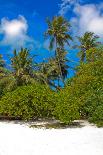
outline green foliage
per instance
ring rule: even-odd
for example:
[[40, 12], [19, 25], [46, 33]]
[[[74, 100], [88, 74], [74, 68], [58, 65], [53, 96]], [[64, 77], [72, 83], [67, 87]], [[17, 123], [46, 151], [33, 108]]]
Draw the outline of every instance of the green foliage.
[[5, 65], [5, 60], [4, 62], [3, 57], [0, 53], [0, 79], [4, 77], [6, 72], [5, 67], [4, 69]]
[[4, 67], [5, 65], [5, 60], [4, 62], [3, 57], [0, 53], [0, 67]]
[[29, 119], [38, 118], [38, 117], [41, 118], [52, 117], [52, 113], [54, 105], [54, 94], [49, 88], [39, 84], [33, 84], [35, 85], [23, 86], [19, 87], [15, 90], [11, 92], [6, 93], [1, 99], [0, 102], [0, 114], [1, 116], [5, 116], [18, 118], [29, 120]]
[[7, 74], [7, 75], [3, 77], [0, 81], [0, 96], [1, 96], [7, 92], [9, 92], [17, 88], [17, 84], [15, 79], [12, 75], [8, 74], [10, 75]]
[[99, 36], [94, 35], [94, 33], [90, 32], [85, 32], [83, 36], [82, 37], [78, 37], [78, 39], [80, 43], [80, 45], [76, 47], [81, 50], [80, 51], [78, 54], [79, 58], [80, 56], [80, 61], [83, 62], [86, 60], [87, 50], [90, 50], [88, 49], [99, 47], [97, 46], [101, 44], [102, 43], [98, 42]]
[[5, 67], [5, 61], [3, 59], [2, 55], [0, 55], [0, 96], [10, 89], [13, 89], [9, 87], [11, 87], [11, 83], [13, 83], [13, 79], [11, 78], [12, 76], [10, 74], [9, 69], [8, 71]]
[[29, 50], [25, 48], [21, 48], [21, 50], [17, 53], [16, 49], [15, 51], [14, 49], [13, 57], [11, 59], [11, 65], [13, 69], [13, 75], [15, 78], [18, 86], [24, 85], [26, 84], [30, 84], [33, 76], [33, 58], [30, 56], [29, 51]]
[[[63, 17], [59, 16], [53, 18], [52, 21], [47, 20], [48, 28], [45, 34], [50, 40], [50, 49], [54, 51], [55, 53], [54, 57], [50, 57], [50, 58], [43, 62], [38, 64], [34, 63], [33, 59], [30, 55], [29, 50], [25, 48], [23, 48], [18, 52], [15, 50], [11, 59], [11, 71], [5, 68], [7, 65], [3, 59], [2, 55], [0, 55], [0, 115], [5, 116], [18, 118], [29, 120], [35, 118], [55, 118], [66, 124], [70, 124], [73, 120], [78, 119], [81, 117], [89, 118], [89, 121], [96, 123], [99, 126], [103, 126], [103, 46], [98, 46], [102, 44], [98, 41], [99, 37], [94, 35], [94, 33], [90, 32], [86, 32], [83, 36], [78, 38], [80, 44], [76, 48], [80, 49], [79, 56], [81, 61], [80, 65], [76, 67], [76, 72], [75, 76], [68, 80], [67, 85], [64, 89], [59, 88], [61, 83], [65, 84], [65, 79], [67, 78], [69, 65], [68, 64], [67, 53], [65, 50], [65, 44], [69, 45], [69, 41], [73, 38], [69, 35], [70, 23]], [[60, 91], [54, 92], [49, 88], [54, 88]], [[56, 85], [58, 81], [58, 86]]]
[[[83, 63], [78, 67], [76, 75], [73, 79], [71, 83], [68, 85], [66, 89], [70, 89], [71, 94], [75, 97], [80, 106], [80, 113], [83, 118], [84, 116], [93, 122], [97, 124], [103, 121], [103, 63], [102, 65], [103, 57], [103, 48], [97, 48], [99, 49], [94, 49], [94, 52], [88, 51], [87, 58], [89, 59], [88, 63]], [[94, 61], [90, 61], [92, 57], [93, 58], [94, 56]], [[91, 57], [89, 54], [91, 53]], [[95, 56], [94, 54], [95, 52]]]
[[[99, 105], [97, 105], [95, 108], [93, 104], [93, 109], [94, 110], [90, 118], [89, 119], [90, 122], [93, 122], [96, 123], [98, 127], [100, 127], [103, 126], [103, 97], [102, 97], [102, 103], [99, 103]], [[95, 109], [95, 110], [94, 109]]]
[[35, 73], [35, 77], [36, 75], [37, 79], [39, 82], [53, 87], [56, 88], [54, 81], [54, 79], [55, 81], [58, 75], [58, 66], [54, 58], [52, 58], [50, 59], [48, 60], [50, 61], [41, 63], [38, 65], [38, 69]]
[[[66, 57], [65, 44], [70, 45], [69, 42], [73, 38], [69, 35], [68, 30], [69, 32], [71, 25], [70, 27], [70, 23], [63, 17], [61, 16], [57, 16], [53, 18], [51, 22], [48, 18], [47, 20], [48, 28], [45, 34], [50, 40], [50, 47], [49, 45], [50, 50], [55, 50], [55, 59], [53, 59], [56, 63], [55, 62], [57, 71], [56, 74], [57, 72], [58, 87], [60, 86], [59, 81], [61, 80], [63, 84], [65, 84], [64, 81], [67, 76], [68, 72], [68, 68], [69, 68], [67, 64], [68, 61]], [[54, 75], [55, 77], [55, 73], [54, 71]]]
[[77, 102], [75, 97], [74, 97], [70, 94], [70, 90], [66, 89], [61, 90], [60, 92], [58, 92], [56, 100], [56, 104], [55, 109], [53, 113], [56, 119], [58, 119], [62, 122], [66, 124], [69, 124], [73, 121], [80, 118], [79, 111], [79, 107], [78, 102]]
[[70, 96], [68, 96], [68, 91], [64, 92], [66, 91], [63, 90], [59, 92], [54, 92], [44, 85], [41, 85], [37, 83], [36, 83], [32, 85], [18, 87], [17, 89], [11, 92], [9, 92], [4, 95], [3, 96], [0, 101], [0, 114], [1, 116], [5, 116], [23, 119], [24, 120], [29, 120], [35, 118], [55, 118], [66, 124], [69, 124], [74, 120], [79, 118], [79, 107], [75, 100], [74, 98], [70, 98]]
[[60, 47], [64, 47], [65, 43], [69, 44], [68, 41], [68, 40], [72, 40], [72, 38], [68, 33], [68, 32], [70, 28], [71, 27], [69, 22], [63, 17], [62, 16], [58, 16], [57, 18], [57, 16], [53, 18], [51, 22], [49, 19], [47, 19], [48, 29], [45, 34], [47, 38], [48, 36], [50, 39], [50, 49], [53, 49], [55, 45], [59, 46]]

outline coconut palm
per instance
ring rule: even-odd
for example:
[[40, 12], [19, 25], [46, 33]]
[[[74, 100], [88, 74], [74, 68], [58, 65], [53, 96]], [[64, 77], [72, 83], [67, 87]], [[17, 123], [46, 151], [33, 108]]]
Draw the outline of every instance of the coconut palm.
[[56, 80], [58, 76], [58, 71], [59, 73], [58, 69], [58, 65], [56, 61], [55, 62], [55, 58], [50, 58], [47, 63], [47, 61], [45, 62], [44, 60], [43, 62], [38, 64], [38, 68], [36, 73], [36, 70], [34, 74], [36, 78], [40, 83], [43, 83], [50, 86], [51, 88], [51, 86], [57, 89], [57, 86], [56, 86], [54, 81]]
[[22, 47], [21, 49], [18, 53], [15, 49], [13, 54], [13, 57], [11, 59], [11, 65], [13, 69], [13, 74], [15, 78], [17, 81], [17, 85], [20, 85], [30, 82], [31, 79], [33, 75], [33, 59], [34, 58], [30, 57], [29, 52], [29, 50], [25, 48], [23, 49]]
[[98, 43], [99, 36], [95, 35], [93, 34], [95, 33], [89, 32], [85, 32], [83, 36], [82, 37], [78, 37], [79, 43], [80, 41], [80, 45], [76, 47], [80, 49], [80, 52], [78, 54], [80, 58], [80, 61], [83, 62], [86, 60], [86, 51], [90, 49], [90, 48], [94, 48], [98, 46], [100, 43], [99, 41]]
[[5, 60], [4, 62], [3, 57], [4, 56], [0, 55], [0, 96], [5, 92], [11, 90], [13, 90], [15, 84], [14, 80], [15, 81], [12, 75], [9, 71], [9, 70], [6, 69], [5, 64]]
[[72, 38], [69, 34], [68, 32], [70, 29], [70, 23], [61, 16], [57, 17], [54, 17], [52, 21], [48, 20], [47, 19], [48, 29], [45, 34], [45, 35], [50, 38], [50, 49], [53, 49], [54, 47], [55, 51], [55, 56], [57, 60], [60, 73], [59, 71], [59, 78], [61, 78], [64, 84], [63, 75], [65, 73], [62, 73], [60, 56], [63, 54], [65, 44], [67, 43], [69, 46], [69, 40], [72, 40]]
[[61, 16], [57, 17], [54, 17], [52, 21], [51, 21], [48, 19], [47, 18], [48, 29], [45, 33], [46, 37], [50, 37], [50, 49], [53, 49], [55, 46], [55, 48], [60, 47], [64, 47], [65, 43], [69, 44], [69, 41], [67, 40], [72, 40], [72, 37], [68, 34], [68, 30], [69, 32], [71, 25], [70, 27], [70, 23]]
[[56, 58], [56, 59], [58, 63], [56, 63], [60, 66], [58, 66], [59, 72], [60, 77], [61, 76], [63, 82], [64, 84], [64, 81], [67, 76], [68, 72], [68, 67], [69, 69], [68, 63], [69, 61], [66, 57], [67, 52], [63, 49], [61, 48], [57, 48], [57, 52], [58, 54]]

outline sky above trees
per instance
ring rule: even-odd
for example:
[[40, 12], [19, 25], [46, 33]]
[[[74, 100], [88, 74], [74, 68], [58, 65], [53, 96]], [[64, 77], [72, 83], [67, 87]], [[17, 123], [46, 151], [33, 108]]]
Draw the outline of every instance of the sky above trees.
[[102, 0], [94, 0], [96, 1], [90, 0], [38, 0], [31, 0], [27, 1], [21, 0], [0, 0], [0, 49], [2, 54], [10, 54], [14, 48], [15, 48], [19, 49], [22, 45], [22, 47], [27, 47], [38, 54], [42, 56], [46, 56], [47, 55], [48, 45], [48, 40], [44, 40], [44, 36], [43, 35], [47, 27], [46, 21], [46, 17], [52, 18], [52, 17], [56, 15], [60, 15], [64, 16], [68, 19], [69, 19], [72, 24], [72, 26], [71, 30], [73, 34], [71, 35], [75, 36], [79, 35], [85, 32], [86, 31], [92, 31], [101, 36], [102, 38], [103, 34], [103, 4]]

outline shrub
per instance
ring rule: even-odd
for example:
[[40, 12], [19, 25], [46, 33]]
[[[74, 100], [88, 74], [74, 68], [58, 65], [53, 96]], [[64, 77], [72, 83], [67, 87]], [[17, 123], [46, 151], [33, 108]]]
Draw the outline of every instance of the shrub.
[[0, 102], [0, 115], [3, 116], [13, 117], [18, 118], [18, 117], [22, 119], [26, 119], [27, 120], [39, 117], [52, 117], [52, 113], [54, 104], [54, 99], [53, 95], [54, 93], [47, 87], [43, 85], [38, 84], [36, 83], [37, 84], [27, 86], [23, 86], [19, 87], [15, 90], [11, 92], [6, 93], [1, 99]]
[[16, 81], [13, 76], [9, 76], [11, 75], [3, 77], [0, 81], [0, 96], [1, 96], [10, 91], [11, 91], [15, 90], [17, 86]]
[[103, 126], [103, 104], [101, 105], [96, 107], [96, 108], [93, 113], [89, 119], [90, 122], [95, 122], [93, 123], [97, 124], [98, 128], [99, 127]]
[[33, 85], [23, 86], [19, 87], [15, 90], [11, 92], [6, 93], [1, 99], [0, 102], [0, 115], [4, 117], [5, 116], [23, 119], [24, 120], [28, 120], [36, 118], [54, 118], [54, 117], [64, 123], [67, 124], [71, 123], [74, 119], [78, 119], [79, 117], [79, 108], [77, 104], [74, 103], [77, 103], [73, 101], [76, 99], [69, 96], [68, 95], [68, 91], [62, 90], [59, 92], [55, 92], [51, 90], [47, 87], [45, 85], [41, 85], [37, 83], [36, 83]]
[[90, 61], [90, 59], [87, 59], [91, 62], [81, 64], [78, 68], [76, 75], [73, 79], [70, 85], [67, 86], [67, 90], [70, 86], [70, 92], [77, 101], [75, 101], [79, 103], [79, 105], [80, 109], [79, 109], [81, 116], [85, 117], [86, 118], [92, 122], [100, 126], [101, 124], [103, 127], [103, 66], [102, 62], [103, 58], [103, 49], [98, 49], [100, 50], [95, 51], [95, 56], [96, 54], [94, 61]]
[[[103, 80], [102, 75], [103, 77], [103, 72], [102, 61], [98, 61], [94, 63], [93, 62], [91, 67], [91, 63], [87, 65], [89, 66], [87, 67], [89, 67], [87, 71], [84, 75], [85, 79], [87, 78], [85, 77], [90, 77], [90, 74], [88, 73], [91, 69], [91, 75], [92, 79], [90, 80], [79, 88], [80, 89], [84, 91], [83, 94], [78, 94], [82, 96], [83, 100], [82, 99], [83, 105], [81, 109], [82, 113], [82, 114], [86, 115], [87, 118], [92, 122], [100, 126], [101, 124], [103, 127]], [[85, 85], [86, 83], [86, 87]], [[84, 67], [85, 69], [85, 66]]]
[[56, 119], [58, 119], [62, 122], [66, 124], [69, 124], [73, 121], [77, 119], [79, 119], [80, 115], [79, 114], [79, 107], [78, 102], [75, 101], [76, 98], [74, 97], [70, 94], [70, 90], [69, 89], [65, 89], [63, 90], [62, 90], [57, 94], [56, 105], [53, 113]]

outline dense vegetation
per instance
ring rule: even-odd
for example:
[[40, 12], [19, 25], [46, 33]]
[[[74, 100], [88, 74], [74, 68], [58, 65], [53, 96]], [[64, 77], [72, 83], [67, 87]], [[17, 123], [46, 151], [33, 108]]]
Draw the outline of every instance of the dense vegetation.
[[73, 120], [81, 118], [86, 119], [98, 125], [99, 126], [103, 126], [103, 62], [103, 48], [102, 44], [97, 40], [100, 38], [91, 32], [87, 32], [82, 36], [77, 38], [79, 43], [71, 48], [75, 48], [79, 49], [78, 55], [80, 59], [79, 65], [74, 68], [75, 74], [72, 78], [67, 79], [68, 74], [71, 67], [69, 64], [69, 61], [67, 57], [67, 52], [65, 48], [67, 45], [70, 49], [70, 44], [73, 39], [70, 34], [70, 29], [71, 25], [67, 20], [60, 16], [61, 17], [54, 17], [51, 21], [47, 19], [48, 28], [46, 32], [45, 31], [45, 36], [49, 38], [50, 42], [50, 49], [55, 55], [51, 57], [44, 61], [40, 63], [36, 63], [36, 56], [30, 55], [30, 51], [26, 48], [22, 48], [18, 53], [15, 49], [13, 55], [10, 59], [12, 68], [8, 69], [2, 55], [0, 55], [0, 117], [11, 117], [26, 120], [42, 118], [53, 118], [57, 119], [66, 124], [70, 124]]
[[76, 97], [76, 100], [74, 100], [75, 104], [79, 103], [79, 110], [82, 118], [87, 118], [92, 122], [96, 123], [98, 126], [103, 125], [103, 67], [102, 63], [103, 57], [103, 48], [101, 47], [96, 49], [91, 49], [88, 51], [87, 52], [87, 63], [81, 63], [81, 65], [77, 67], [77, 71], [76, 76], [72, 79], [71, 83], [69, 82], [68, 81], [68, 85], [65, 89], [65, 93], [67, 90], [69, 95], [70, 93], [70, 99], [72, 94], [73, 96], [72, 98]]

